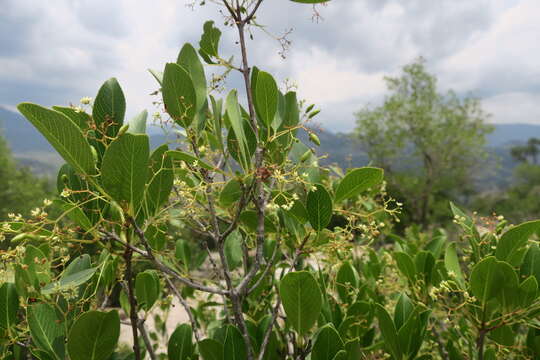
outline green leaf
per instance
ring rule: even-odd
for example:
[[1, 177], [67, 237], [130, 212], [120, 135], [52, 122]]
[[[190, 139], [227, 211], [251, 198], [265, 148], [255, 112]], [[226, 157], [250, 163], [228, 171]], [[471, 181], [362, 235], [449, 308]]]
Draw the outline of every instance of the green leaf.
[[147, 110], [143, 110], [143, 111], [132, 118], [129, 122], [129, 127], [127, 131], [128, 133], [135, 134], [145, 134], [146, 132], [146, 126], [148, 114]]
[[191, 77], [195, 90], [196, 96], [197, 112], [201, 109], [207, 101], [207, 96], [206, 79], [203, 66], [199, 59], [196, 51], [191, 44], [187, 43], [182, 47], [177, 59], [177, 63], [185, 69]]
[[505, 346], [513, 346], [515, 342], [516, 335], [510, 326], [504, 325], [506, 326], [501, 326], [488, 333], [490, 338], [499, 344]]
[[135, 293], [137, 300], [139, 306], [144, 310], [149, 311], [159, 297], [160, 293], [160, 285], [159, 278], [155, 270], [147, 270], [138, 274], [137, 273], [135, 284]]
[[333, 360], [349, 360], [347, 351], [343, 350], [341, 350], [334, 356]]
[[256, 86], [255, 90], [256, 94], [254, 98], [255, 106], [258, 116], [262, 120], [266, 127], [270, 127], [271, 124], [276, 114], [278, 106], [278, 90], [276, 82], [270, 74], [260, 70], [257, 75]]
[[281, 281], [279, 288], [284, 310], [287, 316], [287, 320], [300, 335], [306, 334], [313, 326], [316, 322], [322, 309], [322, 295], [317, 282], [312, 274], [306, 271], [288, 273]]
[[393, 252], [393, 256], [396, 262], [398, 268], [402, 274], [406, 276], [409, 281], [414, 283], [416, 275], [416, 269], [413, 261], [411, 257], [406, 253], [397, 251], [399, 252]]
[[111, 78], [104, 83], [99, 90], [94, 102], [93, 107], [92, 116], [96, 126], [101, 132], [112, 138], [116, 137], [120, 128], [123, 124], [126, 107], [126, 101], [122, 90], [118, 82], [115, 78]]
[[224, 348], [222, 344], [215, 340], [211, 339], [205, 339], [198, 342], [198, 346], [199, 352], [203, 360], [224, 360]]
[[540, 247], [536, 244], [531, 244], [525, 256], [522, 264], [520, 270], [520, 274], [523, 279], [531, 275], [535, 276], [538, 283], [540, 283]]
[[362, 168], [354, 169], [346, 174], [339, 184], [336, 191], [335, 200], [337, 202], [348, 199], [370, 188], [373, 188], [381, 183], [383, 179], [383, 170], [378, 168], [368, 167], [364, 167]]
[[32, 245], [27, 245], [25, 249], [25, 253], [24, 262], [28, 267], [24, 271], [28, 280], [28, 283], [34, 286], [34, 288], [38, 289], [46, 283], [50, 282], [51, 278], [50, 269], [50, 262], [46, 255], [38, 248]]
[[89, 311], [82, 314], [75, 322], [71, 328], [68, 338], [67, 345], [68, 352], [71, 360], [106, 360], [111, 356], [117, 345], [120, 333], [120, 320], [117, 310], [107, 312]]
[[432, 278], [433, 270], [435, 266], [435, 259], [431, 253], [427, 251], [423, 250], [417, 253], [414, 260], [415, 264], [416, 273], [423, 278], [425, 284], [427, 285], [431, 284]]
[[477, 263], [472, 269], [470, 282], [473, 295], [483, 304], [484, 304], [492, 298], [496, 296], [500, 303], [505, 309], [515, 304], [517, 300], [518, 286], [518, 279], [517, 275], [511, 266], [507, 262], [497, 261], [496, 257], [490, 256]]
[[241, 184], [237, 179], [231, 179], [223, 188], [219, 196], [219, 201], [221, 205], [225, 208], [227, 208], [234, 204], [234, 203], [240, 199], [242, 193], [242, 189]]
[[149, 69], [148, 70], [151, 74], [156, 80], [160, 85], [161, 86], [163, 82], [163, 72], [157, 71], [158, 70]]
[[0, 287], [0, 330], [7, 330], [11, 328], [16, 323], [17, 317], [17, 313], [19, 309], [19, 300], [15, 285], [16, 284], [4, 282]]
[[194, 166], [198, 166], [205, 169], [210, 170], [217, 170], [217, 169], [194, 156], [179, 150], [169, 150], [166, 154], [172, 158], [170, 159], [183, 161], [186, 163]]
[[229, 120], [234, 133], [235, 137], [238, 142], [238, 146], [240, 153], [241, 164], [245, 169], [249, 168], [248, 157], [249, 159], [249, 147], [246, 135], [244, 129], [244, 120], [242, 116], [240, 111], [240, 107], [238, 103], [237, 94], [236, 90], [232, 90], [228, 95], [226, 101], [226, 113]]
[[187, 241], [183, 239], [178, 239], [175, 245], [175, 255], [176, 259], [180, 262], [183, 269], [186, 273], [188, 272], [192, 265], [191, 258], [191, 250]]
[[237, 230], [236, 230], [229, 234], [225, 240], [224, 246], [224, 250], [230, 269], [233, 270], [242, 264], [243, 257], [242, 244], [243, 239], [241, 233]]
[[321, 328], [314, 343], [311, 355], [311, 360], [333, 360], [338, 352], [344, 349], [344, 344], [340, 336], [332, 324], [327, 324]]
[[190, 358], [193, 354], [194, 349], [194, 345], [192, 339], [193, 332], [190, 324], [182, 324], [177, 327], [171, 336], [168, 343], [168, 359], [173, 360], [185, 360]]
[[450, 202], [450, 207], [452, 212], [454, 216], [457, 216], [461, 218], [465, 218], [464, 224], [467, 228], [471, 229], [473, 226], [473, 221], [470, 216], [469, 216], [452, 202]]
[[540, 230], [540, 220], [526, 222], [511, 228], [502, 235], [497, 245], [496, 253], [495, 254], [498, 260], [506, 260], [512, 258], [513, 254], [526, 244], [528, 240], [532, 235]]
[[93, 175], [96, 173], [95, 162], [90, 145], [83, 135], [79, 127], [64, 114], [30, 103], [20, 103], [17, 108], [41, 133], [63, 158], [69, 164], [78, 172], [84, 174]]
[[[242, 212], [239, 218], [241, 224], [245, 226], [249, 231], [253, 232], [257, 232], [258, 222], [258, 216], [256, 211], [251, 210], [247, 210]], [[267, 215], [264, 220], [265, 232], [271, 233], [278, 232], [275, 226], [271, 220]]]
[[243, 337], [239, 330], [233, 325], [228, 325], [226, 328], [226, 332], [224, 344], [224, 359], [231, 360], [243, 360], [247, 359], [247, 351], [245, 342]]
[[156, 226], [152, 225], [148, 226], [145, 232], [145, 236], [147, 239], [151, 248], [157, 251], [163, 250], [165, 246], [167, 241], [166, 237], [167, 233], [167, 224], [161, 224]]
[[92, 278], [94, 274], [98, 268], [97, 267], [81, 269], [77, 271], [74, 271], [68, 266], [58, 281], [49, 284], [42, 288], [41, 293], [45, 295], [52, 294], [58, 292], [76, 288], [85, 283]]
[[414, 305], [411, 301], [409, 297], [404, 293], [402, 293], [399, 298], [395, 308], [394, 317], [394, 321], [396, 329], [400, 329], [407, 321], [414, 311]]
[[56, 311], [52, 305], [42, 303], [28, 307], [27, 314], [28, 325], [30, 330], [30, 334], [34, 343], [37, 347], [45, 352], [54, 359], [63, 360], [65, 352], [64, 343], [64, 330], [61, 319], [57, 315]]
[[111, 197], [121, 204], [127, 202], [130, 207], [131, 214], [135, 215], [143, 197], [148, 172], [149, 140], [147, 135], [136, 135], [126, 133], [113, 141], [107, 149], [104, 155], [102, 163], [102, 183], [104, 188]]
[[168, 146], [164, 144], [154, 150], [150, 157], [149, 162], [150, 167], [149, 182], [144, 195], [144, 209], [148, 217], [154, 215], [167, 203], [173, 186], [174, 176], [172, 160], [168, 152]]
[[349, 293], [352, 292], [354, 293], [357, 289], [359, 284], [359, 278], [358, 274], [356, 270], [348, 260], [341, 265], [339, 269], [336, 277], [336, 281], [337, 291], [340, 298], [343, 302], [350, 303], [353, 299]]
[[381, 331], [384, 342], [389, 351], [393, 357], [397, 360], [402, 360], [402, 352], [401, 352], [396, 328], [390, 316], [383, 306], [379, 304], [375, 304], [375, 312], [379, 323], [379, 327]]
[[448, 272], [452, 272], [456, 281], [461, 288], [465, 290], [465, 283], [463, 275], [456, 251], [456, 243], [452, 242], [447, 247], [445, 254], [444, 261], [446, 268]]
[[[285, 111], [283, 121], [280, 129], [289, 129], [294, 127], [298, 125], [300, 121], [300, 114], [298, 105], [297, 96], [295, 92], [288, 92], [285, 96]], [[297, 133], [293, 130], [293, 134]]]
[[88, 129], [91, 123], [92, 119], [90, 115], [83, 111], [81, 111], [72, 107], [52, 106], [53, 110], [57, 111], [65, 115], [69, 118], [83, 131]]
[[166, 63], [165, 70], [163, 76], [163, 82], [162, 89], [163, 101], [167, 112], [177, 123], [185, 128], [189, 127], [196, 113], [197, 107], [196, 94], [193, 82], [187, 71], [179, 65], [175, 63]]
[[212, 58], [216, 58], [219, 57], [219, 43], [221, 35], [221, 31], [215, 27], [213, 21], [206, 21], [203, 28], [204, 31], [201, 37], [199, 44], [200, 46], [199, 53], [208, 64], [213, 64]]
[[53, 200], [53, 204], [60, 208], [64, 214], [70, 218], [75, 224], [79, 226], [86, 231], [90, 230], [92, 228], [92, 224], [90, 220], [84, 212], [79, 206], [78, 204], [74, 204], [66, 202], [60, 199]]
[[306, 206], [308, 213], [309, 222], [315, 230], [320, 231], [326, 227], [329, 223], [332, 216], [332, 212], [333, 206], [331, 197], [323, 185], [317, 184], [315, 191], [310, 191], [307, 198], [307, 202]]
[[519, 301], [515, 305], [525, 308], [531, 305], [537, 297], [538, 293], [538, 284], [534, 276], [530, 276], [522, 282], [519, 286], [519, 296], [518, 294]]

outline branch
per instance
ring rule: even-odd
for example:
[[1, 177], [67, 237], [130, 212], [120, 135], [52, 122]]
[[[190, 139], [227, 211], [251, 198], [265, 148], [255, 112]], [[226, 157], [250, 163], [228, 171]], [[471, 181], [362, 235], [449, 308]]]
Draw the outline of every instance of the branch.
[[103, 232], [108, 238], [117, 242], [152, 261], [156, 268], [171, 276], [176, 280], [188, 286], [198, 290], [210, 293], [222, 295], [226, 295], [230, 292], [223, 289], [205, 286], [194, 282], [188, 279], [183, 277], [174, 270], [165, 265], [154, 256], [142, 231], [136, 225], [136, 232], [139, 237], [147, 249], [150, 249], [150, 252], [146, 252], [123, 241], [114, 233]]
[[200, 340], [200, 336], [198, 330], [197, 324], [192, 312], [187, 302], [183, 297], [169, 277], [166, 277], [167, 284], [169, 288], [174, 294], [177, 298], [180, 303], [184, 308], [187, 314], [191, 324], [195, 338], [197, 342], [197, 344]]
[[259, 7], [263, 1], [264, 0], [258, 0], [255, 6], [251, 12], [244, 20], [245, 23], [249, 23], [249, 22], [254, 16]]
[[152, 360], [157, 360], [157, 358], [151, 343], [147, 332], [146, 329], [144, 320], [140, 319], [139, 318], [138, 324], [138, 328], [141, 334], [150, 358]]
[[[137, 304], [134, 293], [133, 286], [132, 261], [133, 250], [129, 247], [125, 247], [124, 258], [126, 265], [126, 267], [124, 276], [126, 284], [126, 288], [129, 302], [130, 306], [130, 321], [132, 330], [133, 344], [132, 348], [135, 356], [135, 360], [141, 360], [141, 353], [139, 344], [138, 331], [138, 323]], [[127, 243], [129, 244], [129, 239]]]

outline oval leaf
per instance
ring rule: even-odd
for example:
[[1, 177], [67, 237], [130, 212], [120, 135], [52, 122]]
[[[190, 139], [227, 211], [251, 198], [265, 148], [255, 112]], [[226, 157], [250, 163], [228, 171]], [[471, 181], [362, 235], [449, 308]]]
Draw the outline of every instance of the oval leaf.
[[19, 299], [17, 294], [15, 285], [13, 283], [9, 283], [5, 282], [0, 287], [0, 329], [6, 330], [16, 323], [17, 318], [17, 314], [19, 307]]
[[204, 339], [198, 343], [199, 352], [203, 360], [224, 360], [224, 348], [222, 344], [215, 340], [211, 339]]
[[62, 321], [58, 317], [54, 307], [48, 304], [44, 303], [30, 306], [27, 311], [28, 325], [30, 330], [30, 334], [34, 343], [40, 349], [45, 352], [54, 359], [64, 359], [65, 348], [64, 347], [64, 329], [62, 325]]
[[337, 202], [348, 199], [370, 188], [372, 188], [380, 184], [383, 179], [383, 170], [378, 168], [368, 167], [364, 167], [349, 171], [341, 181], [336, 190], [335, 201]]
[[312, 350], [311, 357], [312, 360], [333, 360], [337, 353], [344, 349], [344, 344], [340, 336], [336, 330], [331, 324], [327, 324], [321, 328], [318, 334]]
[[186, 128], [190, 125], [195, 115], [197, 109], [195, 88], [192, 79], [186, 70], [179, 65], [174, 63], [168, 63], [165, 67], [163, 78], [162, 90], [163, 100], [167, 113], [180, 125]]
[[172, 360], [183, 360], [187, 359], [191, 357], [193, 353], [194, 347], [192, 340], [192, 327], [188, 324], [182, 324], [178, 326], [171, 336], [168, 343], [168, 358]]
[[329, 223], [332, 216], [332, 210], [333, 206], [331, 197], [323, 185], [317, 184], [315, 191], [310, 191], [307, 198], [307, 207], [308, 215], [310, 223], [315, 230], [320, 231], [326, 227]]
[[113, 141], [107, 149], [103, 158], [102, 167], [102, 182], [105, 189], [117, 202], [122, 203], [127, 202], [130, 207], [131, 214], [135, 216], [135, 211], [139, 206], [141, 202], [146, 183], [148, 170], [149, 142], [148, 136], [144, 135], [137, 135], [126, 133]]
[[257, 113], [259, 117], [268, 128], [270, 125], [274, 119], [278, 106], [278, 90], [276, 82], [270, 74], [260, 70], [257, 75], [255, 90], [256, 94], [254, 98], [255, 106]]
[[112, 138], [116, 137], [120, 128], [123, 124], [126, 107], [125, 97], [121, 88], [118, 82], [115, 78], [111, 78], [104, 83], [99, 90], [94, 102], [92, 114], [96, 127], [109, 137]]
[[114, 310], [109, 312], [90, 311], [83, 314], [76, 320], [71, 329], [68, 337], [67, 348], [71, 360], [106, 360], [111, 356], [117, 345], [120, 333], [120, 319], [117, 311]]
[[69, 164], [79, 173], [92, 175], [96, 173], [95, 162], [90, 145], [83, 135], [80, 129], [75, 123], [62, 113], [29, 103], [20, 103], [17, 108], [41, 133], [63, 158]]
[[321, 311], [322, 305], [322, 295], [319, 287], [315, 279], [312, 274], [306, 271], [288, 273], [282, 280], [279, 288], [284, 310], [287, 316], [288, 321], [299, 334], [304, 335], [311, 329], [317, 320]]
[[243, 360], [247, 359], [247, 351], [245, 342], [243, 337], [239, 330], [235, 326], [227, 325], [226, 332], [224, 344], [224, 359], [231, 360]]
[[160, 294], [160, 287], [159, 278], [155, 271], [148, 270], [141, 273], [137, 274], [135, 284], [135, 293], [138, 303], [140, 307], [147, 311], [152, 307], [158, 298]]

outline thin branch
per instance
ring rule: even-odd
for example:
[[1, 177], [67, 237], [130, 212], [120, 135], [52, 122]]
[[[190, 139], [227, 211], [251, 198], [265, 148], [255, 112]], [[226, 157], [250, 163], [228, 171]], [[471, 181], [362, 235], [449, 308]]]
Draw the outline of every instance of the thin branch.
[[251, 12], [244, 20], [245, 23], [249, 23], [249, 21], [253, 18], [259, 7], [263, 1], [264, 0], [258, 0], [255, 6]]
[[147, 331], [146, 332], [145, 322], [143, 319], [139, 319], [138, 324], [138, 328], [141, 334], [150, 358], [152, 360], [157, 360], [157, 358], [149, 338]]
[[130, 312], [129, 314], [132, 331], [133, 343], [133, 347], [134, 355], [136, 360], [141, 360], [141, 354], [139, 342], [138, 331], [138, 323], [137, 304], [134, 293], [133, 279], [132, 268], [132, 260], [133, 250], [126, 246], [124, 254], [124, 258], [126, 265], [125, 271], [124, 278], [126, 285], [127, 293], [130, 306]]
[[[156, 268], [167, 274], [171, 276], [176, 280], [182, 283], [187, 286], [194, 288], [194, 289], [210, 293], [223, 295], [227, 295], [230, 291], [218, 288], [210, 287], [196, 283], [188, 279], [183, 277], [174, 270], [170, 268], [164, 264], [155, 257], [151, 251], [147, 252], [131, 245], [123, 241], [114, 233], [107, 232], [103, 232], [108, 238], [117, 242], [152, 261]], [[146, 247], [151, 250], [145, 237], [143, 233], [137, 225], [136, 230], [136, 235], [145, 240], [141, 240]]]
[[187, 314], [191, 324], [195, 338], [197, 342], [197, 344], [200, 340], [200, 335], [199, 335], [197, 323], [190, 308], [188, 303], [187, 302], [182, 296], [172, 281], [169, 277], [166, 277], [166, 281], [169, 288], [174, 294], [177, 298], [180, 303], [184, 308]]

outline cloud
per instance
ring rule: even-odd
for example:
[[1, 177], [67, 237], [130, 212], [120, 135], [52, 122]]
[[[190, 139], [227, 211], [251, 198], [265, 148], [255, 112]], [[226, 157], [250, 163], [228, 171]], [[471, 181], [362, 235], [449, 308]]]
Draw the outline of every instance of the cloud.
[[[498, 95], [485, 99], [483, 103], [485, 108], [492, 116], [492, 121], [495, 123], [522, 123], [526, 119], [531, 120], [527, 122], [540, 123], [540, 94], [535, 94], [520, 92], [511, 92]], [[526, 118], [524, 116], [526, 113]]]
[[[332, 130], [346, 131], [354, 127], [353, 112], [369, 103], [377, 103], [383, 98], [385, 90], [382, 76], [396, 74], [403, 65], [422, 55], [428, 59], [428, 68], [436, 73], [443, 89], [454, 88], [461, 94], [472, 93], [486, 98], [486, 105], [491, 112], [507, 113], [508, 98], [528, 105], [540, 94], [539, 79], [540, 50], [536, 40], [539, 30], [540, 3], [536, 0], [442, 0], [436, 1], [414, 0], [335, 0], [319, 8], [323, 21], [313, 22], [311, 7], [282, 0], [263, 2], [258, 22], [267, 25], [265, 29], [269, 34], [256, 30], [254, 41], [249, 41], [250, 63], [272, 72], [281, 84], [287, 77], [298, 83], [300, 96], [310, 102], [316, 102], [322, 109], [319, 121]], [[150, 2], [134, 2], [130, 0], [56, 0], [52, 2], [38, 2], [31, 0], [4, 0], [0, 9], [0, 103], [12, 107], [20, 101], [33, 101], [48, 105], [75, 102], [83, 96], [94, 96], [103, 81], [113, 76], [118, 78], [124, 89], [128, 103], [128, 114], [132, 115], [144, 108], [154, 111], [150, 94], [158, 86], [147, 72], [148, 68], [160, 69], [166, 61], [173, 61], [184, 42], [197, 43], [204, 20], [213, 19], [223, 32], [221, 53], [239, 58], [234, 29], [223, 27], [223, 18], [213, 4], [191, 10], [183, 0], [157, 0]], [[286, 37], [293, 42], [285, 60], [279, 55], [280, 45], [276, 39], [291, 28], [293, 32]], [[536, 122], [531, 111], [493, 118], [524, 122]], [[241, 78], [234, 74], [226, 84], [231, 87], [241, 87]], [[209, 75], [215, 68], [206, 68]]]

